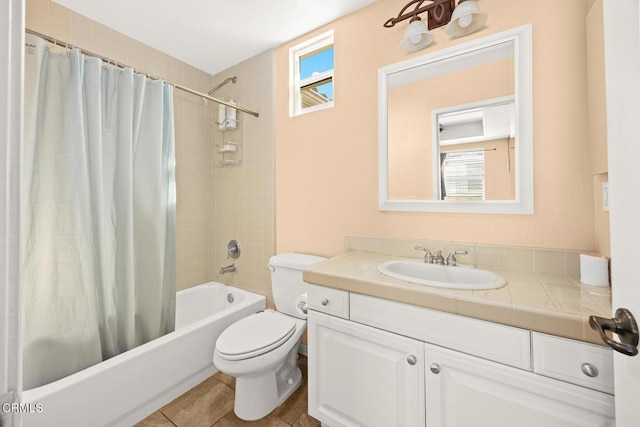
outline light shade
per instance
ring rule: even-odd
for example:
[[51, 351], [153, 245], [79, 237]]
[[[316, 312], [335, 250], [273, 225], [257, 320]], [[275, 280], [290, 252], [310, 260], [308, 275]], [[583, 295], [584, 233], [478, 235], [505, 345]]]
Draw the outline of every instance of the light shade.
[[457, 37], [469, 34], [475, 32], [486, 22], [487, 18], [486, 13], [481, 11], [474, 0], [467, 0], [459, 4], [454, 10], [450, 21], [445, 28], [445, 33], [452, 37]]
[[411, 52], [419, 50], [426, 47], [431, 44], [434, 38], [433, 34], [429, 32], [425, 23], [419, 19], [412, 20], [406, 30], [403, 39], [400, 44], [400, 47], [407, 52]]

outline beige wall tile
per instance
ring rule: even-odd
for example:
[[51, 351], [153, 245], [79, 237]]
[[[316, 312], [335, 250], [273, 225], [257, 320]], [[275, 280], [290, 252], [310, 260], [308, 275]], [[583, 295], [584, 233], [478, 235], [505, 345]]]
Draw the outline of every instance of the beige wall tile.
[[27, 8], [26, 13], [26, 28], [30, 29], [37, 32], [44, 34], [49, 34], [49, 22], [48, 15], [44, 13], [38, 12]]
[[92, 33], [94, 37], [96, 37], [104, 39], [108, 41], [110, 40], [113, 30], [110, 28], [106, 26], [95, 21], [92, 21]]
[[[273, 306], [271, 291], [270, 272], [267, 265], [269, 257], [275, 253], [274, 244], [275, 238], [273, 200], [274, 189], [273, 84], [257, 85], [256, 81], [266, 75], [268, 79], [273, 79], [273, 52], [265, 52], [218, 74], [208, 81], [200, 71], [187, 76], [203, 89], [207, 90], [227, 78], [236, 75], [238, 79], [236, 84], [228, 83], [212, 96], [226, 100], [233, 98], [244, 106], [260, 113], [259, 119], [240, 112], [238, 118], [242, 121], [238, 130], [224, 133], [217, 130], [218, 106], [211, 102], [208, 118], [196, 117], [196, 122], [209, 123], [214, 143], [220, 145], [225, 142], [241, 142], [243, 162], [240, 166], [216, 167], [213, 173], [214, 198], [212, 215], [215, 229], [213, 257], [216, 280], [268, 296], [268, 305]], [[238, 269], [236, 273], [220, 276], [217, 272], [221, 267], [230, 263], [226, 256], [226, 244], [232, 238], [238, 239], [244, 251], [238, 261]], [[216, 166], [222, 157], [220, 153], [212, 149], [211, 158]]]
[[82, 32], [92, 33], [93, 25], [91, 20], [83, 15], [79, 14], [75, 12], [72, 12], [72, 28], [75, 30], [84, 31]]
[[528, 248], [516, 248], [508, 247], [504, 249], [504, 268], [508, 270], [527, 271], [533, 271], [533, 250]]
[[381, 238], [377, 237], [361, 236], [346, 236], [346, 251], [356, 251], [376, 253], [381, 253]]
[[86, 50], [90, 51], [94, 51], [92, 40], [92, 36], [90, 31], [86, 31], [80, 28], [72, 28], [71, 38], [70, 42], [75, 46], [80, 47]]
[[535, 272], [543, 273], [564, 274], [564, 252], [561, 250], [553, 250], [535, 249], [533, 252], [533, 268]]
[[49, 35], [60, 40], [67, 42], [72, 39], [72, 32], [70, 22], [68, 22], [61, 20], [50, 18], [49, 21]]
[[49, 0], [27, 0], [26, 3], [26, 10], [28, 15], [30, 11], [31, 12], [35, 12], [47, 16], [49, 15]]
[[65, 26], [70, 27], [72, 22], [72, 11], [50, 0], [49, 5], [49, 17], [50, 19], [58, 21]]
[[499, 246], [478, 245], [477, 248], [476, 261], [478, 266], [494, 268], [503, 268], [504, 264], [504, 248]]

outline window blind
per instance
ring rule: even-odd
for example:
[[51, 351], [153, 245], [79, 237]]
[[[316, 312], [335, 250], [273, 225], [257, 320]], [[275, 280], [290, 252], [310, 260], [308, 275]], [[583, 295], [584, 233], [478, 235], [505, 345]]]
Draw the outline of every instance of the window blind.
[[484, 200], [485, 188], [485, 172], [484, 149], [478, 149], [476, 150], [466, 150], [446, 152], [443, 164], [442, 177], [443, 177], [446, 199], [473, 200]]

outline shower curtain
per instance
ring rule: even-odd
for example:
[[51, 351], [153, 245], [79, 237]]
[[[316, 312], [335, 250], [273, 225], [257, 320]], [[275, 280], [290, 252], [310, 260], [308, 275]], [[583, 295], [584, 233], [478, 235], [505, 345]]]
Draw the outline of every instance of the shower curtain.
[[24, 388], [29, 389], [54, 381], [172, 331], [175, 317], [175, 173], [173, 111], [173, 86], [134, 73], [132, 69], [120, 69], [104, 63], [98, 58], [86, 57], [76, 49], [60, 53], [50, 51], [42, 39], [27, 34], [25, 61], [25, 115], [22, 196], [23, 316], [23, 356]]

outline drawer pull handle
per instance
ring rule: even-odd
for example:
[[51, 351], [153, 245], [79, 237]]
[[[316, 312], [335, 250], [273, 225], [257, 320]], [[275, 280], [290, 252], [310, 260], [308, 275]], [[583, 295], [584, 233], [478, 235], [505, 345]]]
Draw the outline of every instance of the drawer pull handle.
[[321, 301], [321, 303], [323, 306], [327, 306], [329, 304], [329, 300], [327, 298], [323, 298]]
[[439, 374], [441, 369], [439, 365], [436, 363], [432, 363], [430, 367], [430, 371], [435, 374]]
[[597, 368], [594, 366], [588, 363], [583, 363], [581, 367], [582, 372], [587, 376], [593, 378], [597, 377], [599, 373]]
[[408, 364], [413, 366], [414, 365], [417, 363], [417, 359], [415, 355], [409, 355], [407, 358], [407, 360]]

